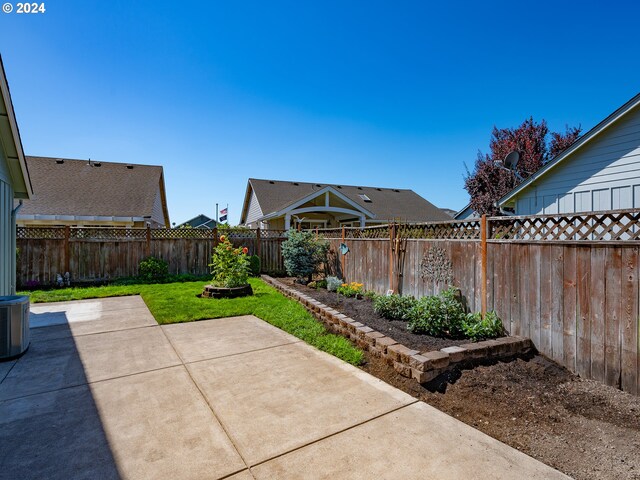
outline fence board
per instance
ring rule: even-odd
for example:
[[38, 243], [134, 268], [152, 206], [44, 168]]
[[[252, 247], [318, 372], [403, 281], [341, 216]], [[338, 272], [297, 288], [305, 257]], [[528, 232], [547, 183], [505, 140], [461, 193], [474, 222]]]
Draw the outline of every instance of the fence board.
[[[561, 246], [552, 246], [549, 247], [550, 267], [550, 290], [549, 292], [551, 300], [549, 322], [550, 320], [551, 358], [562, 365], [564, 358], [564, 349], [563, 345], [564, 339], [564, 320], [563, 316], [564, 310], [564, 248]], [[542, 301], [542, 306], [548, 302]], [[545, 298], [541, 294], [541, 299]]]
[[605, 358], [605, 310], [606, 266], [606, 252], [605, 248], [594, 248], [591, 253], [591, 319], [591, 377], [599, 381], [604, 382], [605, 376], [605, 368], [604, 364]]
[[622, 291], [621, 289], [622, 259], [622, 250], [619, 248], [606, 248], [606, 280], [604, 325], [605, 339], [605, 359], [604, 363], [605, 371], [605, 383], [609, 385], [616, 386], [620, 385], [621, 381], [621, 347], [620, 338], [621, 332], [620, 327]]
[[576, 252], [577, 292], [576, 302], [577, 306], [576, 329], [578, 342], [577, 346], [576, 361], [576, 369], [577, 373], [586, 378], [591, 378], [591, 323], [592, 319], [591, 306], [591, 248], [585, 247], [577, 247]]
[[626, 248], [622, 251], [622, 300], [623, 304], [621, 322], [621, 375], [622, 389], [634, 394], [640, 393], [638, 389], [638, 362], [639, 358], [638, 351], [638, 298], [639, 294], [638, 287], [638, 247]]
[[576, 248], [571, 246], [563, 247], [563, 284], [562, 288], [563, 296], [563, 309], [561, 321], [562, 333], [563, 337], [562, 342], [562, 363], [571, 370], [576, 372], [576, 347], [577, 343], [576, 324], [577, 313], [576, 304], [577, 275], [576, 266]]

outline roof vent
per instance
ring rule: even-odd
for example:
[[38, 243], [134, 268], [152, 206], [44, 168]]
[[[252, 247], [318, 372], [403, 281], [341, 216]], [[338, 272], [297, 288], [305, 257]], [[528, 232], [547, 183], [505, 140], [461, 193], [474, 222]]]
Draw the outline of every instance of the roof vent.
[[399, 192], [401, 191], [397, 189], [395, 189], [392, 191], [400, 193]]
[[56, 164], [62, 164], [64, 163], [64, 159], [58, 158], [60, 159], [57, 159], [55, 160]]
[[129, 164], [129, 165], [126, 166], [127, 169], [131, 169], [130, 170], [134, 168], [134, 166]]
[[342, 189], [342, 186], [338, 185], [336, 186], [338, 189]]
[[361, 187], [357, 187], [358, 190], [363, 190], [363, 188]]
[[270, 184], [274, 184], [276, 182], [273, 181], [269, 181]]
[[364, 202], [368, 203], [372, 203], [372, 200], [365, 194], [358, 194], [358, 195]]
[[101, 167], [101, 163], [99, 162], [95, 162], [92, 164], [96, 167]]
[[298, 186], [299, 184], [300, 183], [294, 182], [293, 181], [293, 185]]
[[322, 187], [322, 185], [320, 184], [316, 184], [316, 187]]
[[380, 188], [376, 188], [377, 191], [382, 191], [382, 189]]

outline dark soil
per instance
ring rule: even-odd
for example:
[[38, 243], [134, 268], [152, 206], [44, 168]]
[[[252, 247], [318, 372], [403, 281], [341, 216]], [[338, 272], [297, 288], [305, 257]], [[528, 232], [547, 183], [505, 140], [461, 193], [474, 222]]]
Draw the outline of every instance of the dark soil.
[[278, 280], [306, 294], [330, 307], [367, 326], [392, 338], [396, 341], [410, 348], [421, 352], [437, 350], [450, 346], [470, 343], [470, 339], [455, 339], [413, 334], [407, 330], [407, 322], [387, 319], [377, 314], [373, 309], [373, 302], [367, 298], [358, 299], [345, 297], [334, 292], [330, 292], [325, 289], [314, 289], [298, 283], [292, 278], [282, 278]]
[[[421, 400], [503, 442], [579, 480], [640, 480], [640, 397], [636, 397], [596, 382], [582, 379], [541, 355], [478, 366], [472, 369], [455, 368], [423, 386], [400, 375], [382, 360], [365, 353], [366, 361], [362, 369]], [[296, 285], [301, 290], [351, 317], [376, 329], [409, 346], [413, 345], [402, 336], [405, 332], [403, 323], [389, 325], [387, 330], [379, 326], [382, 320], [371, 309], [369, 300], [343, 301], [334, 294]], [[457, 343], [428, 337], [432, 349]]]

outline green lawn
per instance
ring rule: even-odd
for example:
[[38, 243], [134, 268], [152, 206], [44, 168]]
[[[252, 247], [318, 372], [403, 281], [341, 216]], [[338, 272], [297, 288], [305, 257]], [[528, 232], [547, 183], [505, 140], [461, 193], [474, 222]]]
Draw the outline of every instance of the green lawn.
[[352, 364], [357, 365], [363, 361], [363, 352], [355, 347], [344, 337], [328, 333], [324, 326], [314, 318], [298, 303], [285, 297], [259, 279], [249, 279], [254, 291], [254, 296], [232, 299], [219, 299], [197, 298], [197, 294], [201, 293], [206, 282], [193, 282], [162, 284], [148, 284], [78, 288], [70, 288], [44, 291], [20, 292], [31, 297], [31, 303], [49, 302], [131, 295], [141, 295], [156, 320], [161, 324], [165, 324], [242, 315], [253, 315], [293, 335], [318, 348]]

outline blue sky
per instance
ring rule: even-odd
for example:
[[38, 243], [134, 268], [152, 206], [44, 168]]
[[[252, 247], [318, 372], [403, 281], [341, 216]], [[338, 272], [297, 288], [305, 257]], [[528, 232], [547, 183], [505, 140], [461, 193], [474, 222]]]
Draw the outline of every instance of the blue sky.
[[413, 189], [438, 206], [459, 209], [469, 200], [463, 188], [464, 161], [471, 167], [479, 149], [486, 151], [492, 126], [514, 126], [529, 116], [547, 119], [552, 131], [580, 123], [587, 130], [640, 91], [640, 37], [637, 32], [639, 2], [436, 2], [280, 2], [98, 1], [46, 0], [46, 14], [0, 14], [0, 44], [26, 154], [164, 165], [171, 221], [179, 223], [200, 213], [214, 215], [215, 202], [229, 206], [231, 223], [238, 221], [248, 177], [364, 185]]

